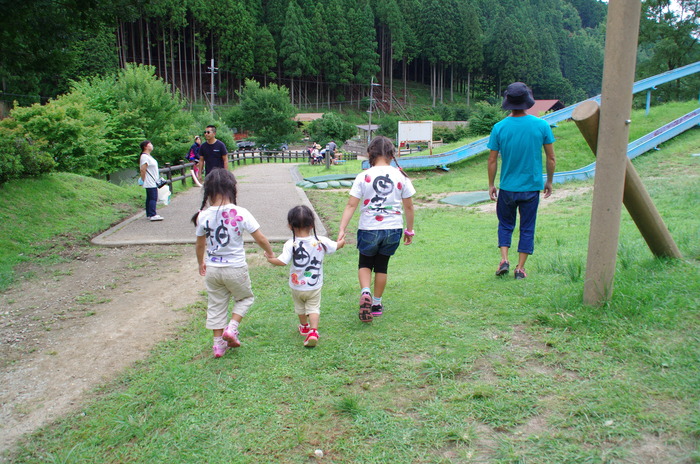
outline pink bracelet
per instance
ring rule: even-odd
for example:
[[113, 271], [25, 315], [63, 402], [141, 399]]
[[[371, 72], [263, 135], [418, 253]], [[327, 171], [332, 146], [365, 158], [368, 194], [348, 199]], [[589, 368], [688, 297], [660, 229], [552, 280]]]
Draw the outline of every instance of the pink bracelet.
[[415, 236], [415, 232], [412, 230], [409, 231], [407, 228], [404, 232], [405, 235], [410, 237]]

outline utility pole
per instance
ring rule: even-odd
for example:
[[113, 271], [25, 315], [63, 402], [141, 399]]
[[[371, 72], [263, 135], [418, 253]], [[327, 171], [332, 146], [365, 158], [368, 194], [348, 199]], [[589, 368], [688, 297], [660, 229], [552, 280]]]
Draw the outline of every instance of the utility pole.
[[372, 109], [374, 100], [373, 99], [373, 88], [376, 86], [380, 86], [380, 84], [374, 82], [374, 76], [372, 76], [370, 85], [370, 89], [369, 110], [366, 112], [369, 114], [368, 133], [368, 145], [371, 140], [372, 132]]
[[216, 73], [217, 69], [219, 69], [214, 66], [214, 58], [212, 58], [211, 61], [211, 66], [208, 68], [211, 75], [210, 88], [210, 112], [213, 116], [214, 112], [214, 76]]

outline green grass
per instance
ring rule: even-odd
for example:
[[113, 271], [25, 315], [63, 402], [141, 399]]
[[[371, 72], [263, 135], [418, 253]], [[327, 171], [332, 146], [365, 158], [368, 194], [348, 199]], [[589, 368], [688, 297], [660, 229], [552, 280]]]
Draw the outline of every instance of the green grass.
[[41, 177], [8, 182], [0, 187], [0, 265], [0, 291], [15, 281], [18, 265], [22, 263], [37, 264], [56, 261], [71, 256], [71, 247], [82, 243], [137, 210], [143, 203], [143, 189], [136, 187], [121, 187], [100, 180], [64, 173], [55, 173]]
[[[147, 359], [101, 389], [96, 399], [77, 413], [39, 431], [8, 456], [10, 462], [34, 463], [57, 462], [129, 462], [208, 463], [314, 462], [313, 450], [324, 449], [326, 463], [601, 463], [700, 462], [700, 318], [700, 158], [690, 156], [700, 151], [700, 130], [694, 129], [633, 161], [685, 257], [681, 260], [654, 259], [627, 213], [623, 213], [613, 299], [601, 307], [583, 306], [582, 295], [592, 193], [570, 196], [540, 210], [535, 253], [528, 262], [529, 278], [523, 281], [493, 276], [498, 260], [495, 215], [464, 208], [417, 207], [414, 244], [400, 249], [391, 261], [384, 316], [368, 326], [357, 319], [357, 255], [353, 242], [326, 260], [319, 347], [305, 350], [297, 332], [285, 267], [253, 266], [250, 271], [257, 302], [241, 325], [243, 347], [217, 361], [211, 357], [211, 332], [204, 329], [204, 301], [191, 307], [192, 321], [171, 339], [160, 344]], [[412, 172], [419, 194], [463, 190], [485, 176], [485, 166], [472, 159], [446, 173]], [[346, 191], [309, 191], [309, 196], [334, 238], [347, 195]]]

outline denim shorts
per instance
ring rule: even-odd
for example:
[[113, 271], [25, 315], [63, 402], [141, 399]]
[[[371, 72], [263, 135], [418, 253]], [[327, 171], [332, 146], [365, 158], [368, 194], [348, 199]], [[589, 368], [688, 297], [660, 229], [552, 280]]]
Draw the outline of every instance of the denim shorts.
[[374, 230], [363, 230], [359, 229], [357, 233], [357, 247], [361, 254], [368, 256], [373, 256], [380, 254], [387, 256], [392, 256], [399, 247], [403, 233], [402, 229]]

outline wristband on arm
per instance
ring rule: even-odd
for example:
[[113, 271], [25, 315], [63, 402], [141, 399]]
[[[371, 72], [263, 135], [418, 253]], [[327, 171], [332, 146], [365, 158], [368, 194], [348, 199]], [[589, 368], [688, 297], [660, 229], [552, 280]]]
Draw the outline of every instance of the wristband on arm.
[[404, 234], [407, 236], [411, 237], [415, 236], [415, 232], [412, 230], [410, 230], [406, 229], [405, 231], [404, 229]]

